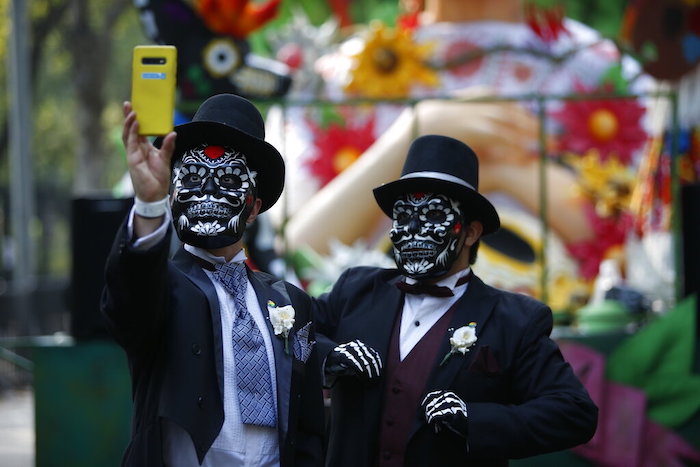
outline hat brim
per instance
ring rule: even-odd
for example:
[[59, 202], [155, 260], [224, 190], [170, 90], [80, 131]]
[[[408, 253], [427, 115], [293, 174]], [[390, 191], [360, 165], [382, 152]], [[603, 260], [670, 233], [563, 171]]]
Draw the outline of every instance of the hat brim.
[[[172, 166], [176, 163], [185, 151], [204, 143], [215, 145], [227, 146], [246, 155], [247, 164], [251, 170], [257, 172], [257, 196], [263, 201], [260, 212], [264, 212], [274, 205], [281, 195], [284, 187], [285, 177], [285, 166], [283, 158], [276, 148], [269, 143], [225, 124], [211, 121], [196, 121], [178, 125], [173, 129], [177, 134], [176, 142], [172, 160]], [[154, 145], [159, 148], [164, 138], [160, 137], [154, 141]]]
[[393, 218], [393, 206], [398, 197], [407, 193], [423, 192], [443, 194], [462, 203], [464, 212], [468, 213], [469, 217], [482, 223], [484, 235], [492, 233], [500, 228], [500, 219], [494, 206], [482, 195], [476, 191], [465, 186], [448, 181], [431, 178], [417, 177], [413, 178], [396, 180], [377, 187], [372, 191], [379, 206], [388, 217]]

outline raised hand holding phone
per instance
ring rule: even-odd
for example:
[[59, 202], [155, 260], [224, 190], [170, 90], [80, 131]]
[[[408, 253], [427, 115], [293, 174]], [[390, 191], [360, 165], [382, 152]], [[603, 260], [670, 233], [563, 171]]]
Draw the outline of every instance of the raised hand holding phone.
[[[125, 119], [122, 138], [127, 152], [127, 162], [135, 197], [135, 209], [134, 232], [137, 237], [146, 235], [157, 228], [169, 206], [167, 201], [170, 178], [170, 162], [175, 143], [174, 122], [175, 90], [177, 62], [177, 49], [172, 46], [148, 45], [134, 47], [132, 63], [132, 101], [124, 103], [124, 113]], [[160, 149], [154, 146], [147, 136], [165, 136]]]
[[[147, 137], [139, 134], [140, 123], [131, 103], [126, 101], [123, 108], [125, 118], [122, 137], [126, 152], [127, 165], [131, 179], [135, 197], [135, 202], [154, 203], [167, 199], [169, 188], [171, 172], [171, 160], [175, 144], [176, 133], [172, 131], [165, 136], [160, 149], [155, 147]], [[134, 232], [137, 238], [147, 235], [152, 232], [160, 225], [162, 216], [150, 218], [139, 215], [138, 210], [134, 219]]]

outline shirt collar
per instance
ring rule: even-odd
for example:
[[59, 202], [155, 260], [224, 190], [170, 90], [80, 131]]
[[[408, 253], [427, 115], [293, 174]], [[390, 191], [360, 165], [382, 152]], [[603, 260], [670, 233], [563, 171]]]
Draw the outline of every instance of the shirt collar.
[[[191, 254], [203, 260], [213, 264], [225, 264], [226, 261], [224, 257], [211, 254], [208, 250], [188, 244], [184, 244], [184, 249]], [[245, 249], [241, 249], [234, 257], [229, 263], [238, 263], [243, 262], [247, 260], [247, 256], [244, 250]]]

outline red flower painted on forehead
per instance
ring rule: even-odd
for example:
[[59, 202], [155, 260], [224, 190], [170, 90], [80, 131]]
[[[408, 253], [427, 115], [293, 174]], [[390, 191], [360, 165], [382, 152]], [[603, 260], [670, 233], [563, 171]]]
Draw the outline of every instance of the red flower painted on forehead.
[[414, 197], [419, 200], [425, 197], [425, 193], [423, 192], [417, 192], [413, 194]]
[[222, 156], [225, 152], [224, 147], [220, 146], [213, 146], [209, 145], [211, 146], [206, 146], [204, 149], [204, 153], [208, 158], [212, 159], [216, 159]]

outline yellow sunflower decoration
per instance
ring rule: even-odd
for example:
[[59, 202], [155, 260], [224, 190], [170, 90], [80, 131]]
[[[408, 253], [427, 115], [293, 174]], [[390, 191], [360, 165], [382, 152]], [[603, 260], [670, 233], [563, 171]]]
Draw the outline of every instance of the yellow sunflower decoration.
[[348, 92], [365, 97], [376, 98], [403, 98], [408, 96], [412, 85], [419, 84], [430, 87], [437, 86], [439, 79], [436, 71], [427, 65], [427, 60], [433, 49], [433, 44], [418, 44], [414, 41], [410, 30], [402, 29], [390, 29], [381, 23], [373, 23], [366, 43], [362, 51], [353, 56], [354, 63], [351, 73], [350, 81], [345, 88]]
[[609, 217], [629, 209], [632, 191], [635, 181], [634, 174], [629, 167], [622, 164], [616, 156], [610, 156], [607, 160], [602, 161], [597, 151], [591, 150], [581, 157], [567, 157], [568, 161], [579, 174], [580, 180], [578, 188], [581, 194], [590, 198], [595, 202], [596, 212], [600, 217]]

